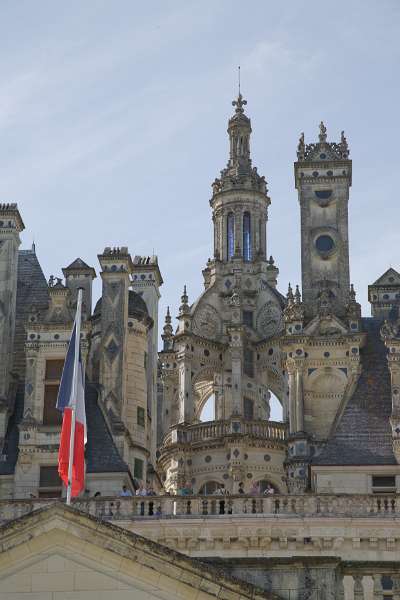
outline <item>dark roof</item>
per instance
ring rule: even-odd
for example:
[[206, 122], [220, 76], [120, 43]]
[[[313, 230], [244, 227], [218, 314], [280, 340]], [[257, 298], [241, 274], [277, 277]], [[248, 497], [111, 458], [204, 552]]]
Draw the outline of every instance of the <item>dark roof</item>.
[[17, 283], [16, 312], [16, 323], [14, 343], [14, 353], [13, 370], [18, 376], [17, 388], [13, 413], [9, 420], [6, 433], [2, 457], [7, 456], [5, 461], [0, 460], [0, 475], [13, 474], [18, 455], [19, 432], [17, 425], [22, 418], [23, 414], [25, 385], [24, 381], [26, 360], [25, 355], [25, 326], [31, 307], [39, 311], [47, 308], [49, 296], [47, 283], [37, 257], [34, 250], [20, 250], [18, 254]]
[[[128, 315], [133, 318], [140, 320], [146, 319], [150, 319], [147, 306], [144, 300], [141, 295], [137, 293], [132, 290], [129, 290], [128, 311]], [[101, 314], [102, 298], [100, 298], [96, 304], [93, 312], [93, 316], [98, 316]]]
[[[18, 424], [22, 419], [24, 410], [25, 376], [25, 325], [28, 314], [32, 306], [39, 310], [46, 308], [48, 301], [48, 287], [38, 260], [34, 251], [24, 250], [19, 252], [17, 283], [17, 310], [14, 361], [14, 365], [19, 377], [13, 413], [10, 417], [5, 438], [2, 457], [6, 456], [6, 461], [0, 460], [0, 475], [6, 475], [13, 474], [18, 456], [19, 433]], [[86, 449], [87, 472], [95, 473], [104, 472], [128, 472], [128, 466], [121, 458], [111, 436], [97, 401], [97, 390], [90, 384], [86, 386], [85, 395], [88, 435], [88, 441]]]
[[104, 417], [98, 404], [98, 393], [95, 386], [91, 384], [86, 384], [85, 393], [85, 399], [87, 426], [86, 465], [88, 473], [125, 472], [129, 470], [127, 465], [122, 459], [115, 445], [106, 423]]
[[363, 330], [367, 332], [367, 339], [366, 346], [360, 351], [362, 370], [355, 392], [348, 402], [341, 418], [333, 435], [320, 455], [314, 459], [313, 464], [318, 465], [386, 465], [398, 464], [393, 454], [391, 430], [389, 419], [391, 415], [391, 386], [385, 346], [380, 336], [380, 328], [383, 322], [374, 318], [362, 318]]
[[92, 267], [91, 267], [80, 258], [76, 258], [69, 266], [65, 267], [65, 270], [69, 270], [82, 269], [92, 270]]

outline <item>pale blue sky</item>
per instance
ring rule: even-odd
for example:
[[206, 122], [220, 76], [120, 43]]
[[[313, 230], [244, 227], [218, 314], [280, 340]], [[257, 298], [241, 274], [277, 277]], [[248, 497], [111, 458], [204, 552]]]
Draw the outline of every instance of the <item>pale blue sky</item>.
[[[164, 280], [161, 305], [162, 315], [168, 302], [176, 315], [183, 283], [187, 284], [191, 302], [202, 290], [201, 270], [212, 253], [212, 226], [209, 202], [212, 181], [226, 163], [228, 151], [226, 128], [236, 90], [236, 65], [242, 66], [242, 90], [248, 101], [247, 111], [253, 121], [252, 158], [260, 173], [266, 175], [272, 201], [268, 231], [268, 248], [280, 269], [279, 288], [285, 294], [288, 282], [300, 282], [299, 210], [293, 177], [293, 165], [299, 133], [304, 130], [306, 141], [316, 141], [320, 119], [326, 122], [329, 140], [337, 140], [344, 128], [353, 158], [353, 184], [350, 203], [351, 277], [367, 315], [367, 286], [391, 265], [399, 269], [399, 126], [400, 2], [396, 0], [316, 2], [236, 1], [107, 1], [93, 0], [68, 2], [0, 0], [0, 202], [18, 202], [26, 226], [22, 247], [29, 247], [34, 237], [45, 275], [61, 276], [61, 268], [79, 256], [98, 270], [97, 254], [107, 245], [127, 245], [133, 255], [157, 253]], [[95, 295], [99, 294], [101, 280], [97, 278]]]

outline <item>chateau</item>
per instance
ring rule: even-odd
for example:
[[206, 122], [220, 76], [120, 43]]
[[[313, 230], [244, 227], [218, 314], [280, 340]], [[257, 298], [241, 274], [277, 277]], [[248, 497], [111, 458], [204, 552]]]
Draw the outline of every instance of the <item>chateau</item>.
[[[302, 282], [283, 294], [278, 285], [279, 270], [270, 253], [267, 230], [269, 199], [266, 181], [251, 161], [251, 122], [245, 111], [246, 102], [240, 92], [228, 123], [229, 161], [213, 183], [210, 203], [214, 233], [213, 256], [203, 269], [204, 291], [192, 304], [184, 287], [175, 328], [168, 310], [162, 332], [162, 349], [158, 353], [158, 304], [163, 281], [157, 257], [132, 256], [126, 247], [106, 247], [98, 256], [98, 270], [78, 257], [62, 269], [63, 277], [45, 278], [35, 250], [19, 250], [23, 219], [16, 204], [0, 204], [0, 600], [176, 599], [365, 600], [400, 597], [400, 273], [389, 267], [368, 289], [372, 317], [363, 316], [350, 278], [348, 207], [353, 168], [344, 131], [337, 142], [329, 141], [325, 124], [320, 122], [318, 140], [308, 144], [301, 133], [293, 172], [300, 210]], [[85, 492], [69, 507], [65, 506], [57, 466], [61, 416], [54, 406], [71, 331], [79, 288], [83, 289], [82, 355], [86, 366], [86, 411], [88, 431]], [[283, 410], [283, 421], [270, 420], [270, 394], [278, 398]], [[99, 274], [102, 281], [101, 298], [92, 302], [92, 281]], [[212, 404], [214, 420], [202, 421], [204, 405]], [[134, 495], [141, 485], [154, 490], [154, 495]]]

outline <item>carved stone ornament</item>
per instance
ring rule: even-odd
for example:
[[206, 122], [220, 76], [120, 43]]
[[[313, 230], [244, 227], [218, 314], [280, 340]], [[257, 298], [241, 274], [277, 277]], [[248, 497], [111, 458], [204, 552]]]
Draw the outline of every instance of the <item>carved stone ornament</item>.
[[210, 305], [204, 305], [196, 311], [193, 323], [194, 332], [203, 337], [209, 338], [213, 338], [217, 336], [220, 332], [220, 320], [217, 312], [215, 308]]
[[261, 309], [258, 314], [257, 321], [257, 330], [262, 337], [271, 337], [277, 333], [281, 329], [282, 325], [282, 315], [281, 311], [279, 307], [276, 303], [272, 301], [268, 301]]

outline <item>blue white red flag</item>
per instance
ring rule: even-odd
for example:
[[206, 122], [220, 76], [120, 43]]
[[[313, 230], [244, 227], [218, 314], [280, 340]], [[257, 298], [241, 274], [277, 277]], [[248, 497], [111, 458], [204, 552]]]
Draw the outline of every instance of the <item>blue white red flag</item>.
[[[70, 497], [75, 497], [84, 489], [85, 473], [85, 467], [84, 452], [86, 440], [86, 422], [84, 392], [84, 373], [79, 344], [76, 345], [77, 321], [81, 316], [77, 314], [64, 365], [56, 406], [63, 413], [63, 417], [58, 460], [58, 471], [61, 479], [68, 488], [69, 463], [72, 448], [73, 452], [71, 487]], [[76, 360], [76, 351], [80, 354]], [[71, 439], [71, 433], [74, 437], [73, 443]]]

